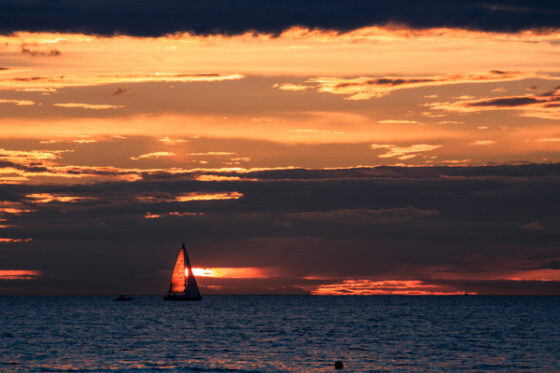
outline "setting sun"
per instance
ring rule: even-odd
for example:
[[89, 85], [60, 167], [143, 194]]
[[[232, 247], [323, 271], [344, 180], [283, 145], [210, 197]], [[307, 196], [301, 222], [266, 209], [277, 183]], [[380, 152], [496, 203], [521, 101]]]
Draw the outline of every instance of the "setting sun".
[[[228, 278], [232, 279], [255, 278], [268, 278], [273, 276], [273, 274], [270, 270], [266, 268], [246, 267], [216, 267], [214, 268], [192, 268], [194, 275], [198, 277]], [[185, 269], [185, 275], [188, 276], [188, 269]]]

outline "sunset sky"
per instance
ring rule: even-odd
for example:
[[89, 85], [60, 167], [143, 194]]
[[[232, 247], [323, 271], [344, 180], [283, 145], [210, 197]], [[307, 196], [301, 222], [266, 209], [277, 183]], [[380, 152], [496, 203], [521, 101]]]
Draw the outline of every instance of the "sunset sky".
[[203, 294], [447, 294], [469, 292], [483, 294], [560, 294], [560, 6], [548, 1], [409, 1], [379, 2], [351, 0], [306, 1], [211, 0], [195, 4], [179, 1], [30, 1], [0, 0], [0, 294], [164, 294], [182, 241], [186, 242]]

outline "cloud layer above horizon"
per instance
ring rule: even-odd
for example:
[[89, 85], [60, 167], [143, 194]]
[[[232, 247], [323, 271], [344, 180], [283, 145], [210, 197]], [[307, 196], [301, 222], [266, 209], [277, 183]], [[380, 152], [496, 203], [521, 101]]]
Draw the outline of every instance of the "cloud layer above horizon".
[[205, 293], [406, 294], [454, 294], [462, 292], [467, 281], [471, 292], [560, 294], [557, 203], [558, 165], [560, 161], [560, 7], [545, 1], [445, 2], [297, 1], [271, 2], [253, 1], [225, 2], [137, 1], [131, 14], [129, 1], [39, 1], [25, 2], [0, 0], [0, 264], [0, 290], [4, 293], [104, 293], [122, 283], [124, 293], [156, 293], [165, 288], [177, 247], [184, 238], [192, 243], [192, 256], [201, 273], [221, 273], [220, 277], [203, 277], [200, 281]]

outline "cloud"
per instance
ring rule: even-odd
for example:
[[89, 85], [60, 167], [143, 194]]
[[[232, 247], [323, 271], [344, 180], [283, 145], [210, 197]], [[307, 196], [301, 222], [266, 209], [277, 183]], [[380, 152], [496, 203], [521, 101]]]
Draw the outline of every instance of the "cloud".
[[522, 228], [530, 230], [536, 230], [538, 231], [545, 230], [545, 227], [537, 221], [533, 221], [533, 222], [522, 225]]
[[472, 161], [471, 159], [463, 159], [459, 160], [443, 160], [440, 162], [446, 164], [459, 165], [465, 165]]
[[129, 159], [134, 160], [147, 159], [154, 158], [169, 157], [173, 157], [177, 155], [174, 152], [160, 151], [159, 152], [155, 152], [144, 154], [142, 154], [136, 157], [132, 157]]
[[144, 216], [145, 219], [156, 219], [161, 217], [161, 215], [159, 214], [154, 214], [150, 212], [147, 212]]
[[66, 152], [70, 152], [73, 150], [31, 150], [27, 151], [21, 150], [11, 150], [0, 148], [0, 160], [5, 160], [19, 164], [28, 162], [45, 161], [52, 161], [58, 159], [61, 155]]
[[35, 279], [40, 276], [42, 276], [42, 271], [34, 270], [0, 270], [0, 280], [26, 280]]
[[147, 195], [143, 194], [137, 197], [137, 200], [146, 203], [178, 202], [206, 201], [225, 200], [234, 200], [242, 198], [244, 194], [234, 191], [230, 192], [196, 192], [182, 193], [175, 195], [171, 195], [168, 193], [151, 194]]
[[23, 243], [32, 241], [32, 238], [10, 238], [0, 237], [0, 243]]
[[403, 208], [379, 209], [345, 209], [329, 211], [325, 212], [321, 211], [294, 213], [286, 216], [293, 219], [301, 219], [323, 221], [329, 221], [345, 223], [367, 223], [365, 224], [403, 222], [418, 219], [427, 218], [439, 213], [435, 210], [426, 210], [418, 209], [411, 205]]
[[7, 99], [0, 99], [0, 103], [12, 103], [17, 105], [15, 106], [30, 106], [35, 105], [35, 102], [30, 100], [25, 100]]
[[246, 76], [239, 74], [200, 73], [196, 74], [170, 73], [165, 73], [160, 73], [136, 75], [106, 75], [100, 76], [86, 75], [62, 76], [58, 75], [54, 76], [30, 76], [10, 77], [0, 78], [0, 87], [16, 89], [22, 88], [29, 89], [54, 89], [68, 87], [97, 86], [112, 84], [124, 84], [156, 82], [174, 83], [218, 82], [243, 79]]
[[456, 295], [464, 293], [454, 288], [435, 285], [416, 280], [409, 281], [399, 280], [389, 280], [377, 281], [366, 279], [348, 279], [341, 282], [333, 283], [321, 284], [317, 286], [310, 287], [311, 294], [316, 295]]
[[390, 76], [382, 77], [366, 77], [350, 78], [328, 77], [313, 78], [306, 81], [306, 82], [313, 85], [318, 90], [316, 91], [349, 96], [344, 99], [351, 100], [365, 100], [382, 97], [396, 90], [407, 89], [430, 86], [440, 86], [454, 84], [482, 83], [487, 82], [510, 81], [527, 79], [538, 75], [511, 71], [499, 71], [493, 70], [488, 73], [478, 74], [456, 74], [432, 76], [420, 77], [394, 77]]
[[[265, 282], [251, 282], [251, 293], [262, 293], [271, 288], [341, 291], [419, 291], [452, 293], [463, 290], [465, 278], [469, 280], [469, 291], [486, 294], [504, 292], [552, 293], [554, 287], [543, 282], [511, 284], [503, 279], [520, 278], [547, 279], [556, 274], [535, 271], [559, 266], [557, 249], [560, 239], [557, 227], [558, 183], [560, 176], [560, 164], [525, 164], [521, 165], [446, 167], [364, 167], [333, 169], [213, 170], [212, 175], [236, 178], [216, 182], [196, 181], [196, 175], [206, 175], [208, 171], [136, 171], [141, 177], [134, 182], [101, 179], [96, 182], [32, 184], [0, 186], [6, 208], [33, 210], [25, 213], [3, 213], [2, 237], [22, 240], [33, 236], [32, 242], [4, 242], [2, 268], [18, 268], [18, 264], [34, 256], [34, 267], [50, 274], [41, 285], [30, 285], [25, 292], [46, 293], [72, 291], [59, 277], [86, 292], [109, 293], [123, 281], [142, 292], [164, 292], [169, 277], [159, 271], [170, 270], [183, 236], [189, 239], [191, 258], [197, 268], [280, 267], [280, 277], [271, 277]], [[34, 203], [26, 196], [44, 193], [55, 196], [76, 196], [93, 197], [86, 203]], [[242, 292], [250, 287], [221, 278], [205, 277], [205, 285], [220, 286], [223, 292]], [[83, 259], [61, 266], [61, 258], [72, 258], [78, 244]], [[547, 228], [540, 232], [520, 227], [535, 220]], [[118, 170], [77, 168], [75, 172], [114, 172]], [[115, 257], [130, 257], [130, 265], [124, 267]], [[103, 283], [99, 279], [99, 269], [104, 271]], [[146, 219], [147, 212], [160, 218]], [[249, 183], [239, 179], [257, 179]]]
[[26, 194], [26, 198], [30, 199], [32, 203], [42, 203], [40, 204], [47, 203], [56, 202], [69, 203], [67, 202], [74, 203], [80, 201], [86, 200], [87, 199], [91, 199], [91, 197], [66, 195], [62, 194], [40, 193]]
[[98, 104], [76, 103], [56, 103], [52, 105], [54, 106], [66, 108], [77, 108], [93, 110], [97, 110], [118, 109], [123, 108], [126, 106], [120, 105]]
[[334, 131], [324, 130], [313, 128], [297, 128], [292, 130], [294, 132], [305, 134], [330, 134], [341, 135], [345, 133], [341, 131]]
[[372, 149], [385, 149], [388, 151], [378, 156], [380, 158], [397, 158], [401, 160], [411, 159], [418, 155], [415, 153], [426, 152], [431, 151], [442, 147], [444, 145], [422, 144], [415, 144], [408, 146], [401, 146], [386, 144], [371, 144], [370, 147]]
[[222, 200], [239, 199], [243, 197], [243, 194], [238, 192], [209, 193], [192, 192], [194, 193], [188, 193], [180, 195], [174, 198], [179, 202], [204, 201], [217, 200]]
[[206, 152], [190, 153], [187, 155], [194, 156], [227, 156], [234, 155], [237, 153], [231, 152], [221, 152], [214, 151], [210, 152]]
[[553, 143], [560, 142], [560, 137], [551, 137], [547, 138], [540, 138], [535, 140], [536, 142], [545, 143]]
[[546, 119], [560, 120], [560, 110], [557, 109], [560, 107], [560, 89], [555, 90], [541, 95], [534, 95], [512, 96], [483, 99], [458, 101], [454, 102], [439, 102], [426, 104], [434, 109], [458, 112], [476, 112], [488, 110], [517, 110], [522, 111], [521, 115], [527, 117], [534, 117]]
[[18, 215], [23, 213], [27, 213], [32, 211], [31, 209], [27, 209], [23, 203], [16, 201], [0, 201], [0, 215], [11, 214]]
[[491, 145], [496, 144], [496, 141], [492, 140], [477, 140], [470, 143], [468, 144], [471, 145], [480, 146]]
[[274, 88], [285, 91], [304, 91], [313, 87], [309, 85], [294, 84], [286, 83], [282, 83], [280, 84], [274, 84], [273, 87]]
[[56, 57], [61, 55], [62, 54], [58, 49], [54, 48], [47, 51], [37, 50], [33, 50], [29, 48], [26, 46], [22, 46], [21, 51], [21, 53], [35, 57], [37, 56]]
[[187, 212], [171, 211], [170, 213], [169, 211], [169, 216], [176, 216], [180, 217], [189, 216], [201, 216], [205, 214], [202, 212]]
[[158, 140], [161, 142], [168, 144], [184, 143], [189, 141], [190, 140], [182, 139], [174, 139], [166, 136]]
[[394, 120], [390, 119], [388, 120], [382, 120], [378, 121], [378, 123], [387, 124], [421, 124], [421, 123], [415, 120]]
[[239, 0], [233, 8], [228, 0], [213, 0], [202, 3], [166, 0], [155, 3], [147, 1], [136, 2], [133, 8], [124, 0], [111, 1], [105, 0], [96, 1], [94, 5], [63, 0], [58, 3], [56, 12], [50, 11], [51, 3], [45, 0], [28, 2], [11, 1], [0, 3], [0, 33], [9, 33], [20, 30], [37, 31], [67, 31], [106, 35], [122, 34], [144, 36], [158, 36], [183, 31], [188, 31], [199, 34], [237, 34], [254, 31], [276, 34], [292, 26], [306, 26], [312, 29], [325, 29], [343, 32], [370, 25], [403, 24], [418, 29], [437, 27], [465, 28], [479, 30], [514, 32], [522, 30], [558, 28], [558, 9], [556, 3], [542, 0], [534, 1], [523, 1], [521, 7], [513, 7], [507, 0], [496, 0], [491, 3], [479, 2], [427, 2], [420, 7], [416, 1], [406, 0], [395, 3], [352, 0], [338, 0], [326, 2], [305, 2], [290, 0], [265, 4], [257, 0]]

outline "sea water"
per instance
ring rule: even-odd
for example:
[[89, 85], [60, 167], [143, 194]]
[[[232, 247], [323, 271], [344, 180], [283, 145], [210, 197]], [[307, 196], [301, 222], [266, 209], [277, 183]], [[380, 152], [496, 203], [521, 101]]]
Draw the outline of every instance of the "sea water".
[[130, 302], [115, 302], [113, 296], [48, 296], [22, 297], [0, 297], [0, 371], [149, 371], [162, 370], [191, 372], [260, 372], [305, 371], [334, 372], [334, 361], [341, 360], [344, 364], [344, 371], [474, 371], [560, 371], [560, 297], [426, 296], [315, 297], [311, 296], [207, 296], [200, 302], [164, 302], [161, 296], [137, 296]]

